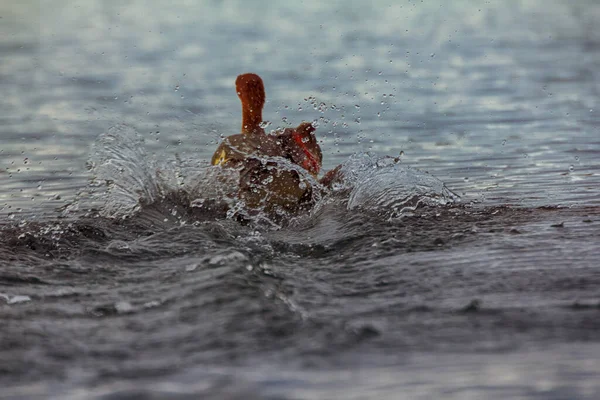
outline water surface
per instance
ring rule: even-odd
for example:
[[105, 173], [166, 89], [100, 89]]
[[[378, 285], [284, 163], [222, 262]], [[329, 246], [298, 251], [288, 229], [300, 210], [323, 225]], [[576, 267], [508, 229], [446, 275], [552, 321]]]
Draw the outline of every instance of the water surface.
[[[599, 249], [600, 203], [600, 36], [595, 28], [600, 18], [600, 7], [594, 1], [416, 2], [286, 2], [276, 5], [259, 1], [188, 2], [44, 1], [0, 4], [0, 226], [0, 312], [1, 396], [9, 398], [237, 398], [549, 398], [596, 399], [600, 391], [600, 346], [597, 339], [600, 300]], [[211, 185], [200, 185], [208, 160], [222, 137], [239, 132], [240, 108], [233, 86], [236, 74], [253, 71], [264, 77], [268, 98], [264, 115], [272, 128], [298, 125], [301, 120], [314, 121], [323, 147], [325, 170], [345, 162], [349, 167], [348, 188], [321, 200], [313, 212], [282, 225], [241, 224], [190, 205], [207, 194]], [[113, 172], [123, 191], [103, 186], [102, 178], [112, 170], [98, 168], [98, 160], [115, 160], [114, 147], [101, 154], [102, 135], [125, 126], [118, 143], [127, 143], [127, 169]], [[406, 208], [404, 191], [426, 187], [419, 209]], [[401, 157], [398, 167], [377, 163], [383, 156]]]

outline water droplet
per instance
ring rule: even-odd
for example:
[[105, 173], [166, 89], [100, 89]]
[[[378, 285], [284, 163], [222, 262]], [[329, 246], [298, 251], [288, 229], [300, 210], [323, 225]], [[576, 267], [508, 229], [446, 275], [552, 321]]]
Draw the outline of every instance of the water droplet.
[[572, 172], [574, 171], [574, 165], [571, 164], [569, 167], [569, 171]]
[[356, 103], [355, 107], [358, 111], [360, 108], [361, 107], [357, 104]]
[[430, 56], [432, 58], [436, 57], [435, 56], [435, 53], [431, 53]]

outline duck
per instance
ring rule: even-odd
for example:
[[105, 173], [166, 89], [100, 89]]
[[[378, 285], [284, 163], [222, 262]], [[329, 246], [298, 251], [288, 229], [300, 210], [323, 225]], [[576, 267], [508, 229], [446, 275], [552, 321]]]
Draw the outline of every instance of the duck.
[[211, 164], [223, 168], [234, 168], [239, 170], [238, 198], [244, 202], [247, 208], [263, 210], [270, 214], [283, 212], [292, 213], [309, 209], [312, 205], [313, 185], [301, 174], [296, 170], [282, 167], [274, 158], [281, 157], [302, 168], [316, 179], [322, 167], [322, 152], [315, 135], [315, 128], [310, 122], [303, 122], [295, 128], [287, 128], [277, 131], [273, 134], [267, 134], [263, 127], [262, 113], [266, 98], [263, 80], [256, 73], [245, 73], [237, 77], [235, 82], [236, 92], [242, 104], [242, 116], [241, 133], [226, 137], [218, 146], [211, 159]]

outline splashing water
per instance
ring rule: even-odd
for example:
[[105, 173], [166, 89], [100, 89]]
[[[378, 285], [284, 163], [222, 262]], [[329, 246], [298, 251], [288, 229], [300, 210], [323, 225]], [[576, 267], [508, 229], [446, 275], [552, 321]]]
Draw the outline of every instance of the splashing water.
[[442, 181], [422, 171], [401, 165], [398, 160], [390, 157], [377, 157], [367, 153], [360, 153], [352, 156], [343, 164], [340, 172], [344, 178], [343, 183], [335, 189], [349, 191], [347, 207], [349, 210], [358, 209], [364, 209], [382, 212], [389, 218], [398, 217], [414, 210], [421, 205], [436, 206], [451, 204], [460, 200], [459, 196], [450, 191]]
[[[273, 216], [263, 212], [252, 213], [237, 196], [237, 185], [239, 181], [239, 170], [212, 166], [208, 162], [191, 157], [183, 158], [178, 156], [170, 160], [151, 159], [145, 151], [143, 139], [131, 126], [117, 125], [98, 138], [93, 146], [89, 164], [92, 175], [90, 190], [94, 195], [95, 199], [103, 203], [99, 215], [108, 218], [124, 218], [133, 216], [144, 207], [166, 199], [191, 209], [209, 209], [217, 203], [229, 211], [223, 217], [232, 218], [241, 215], [252, 220], [272, 222]], [[426, 173], [402, 165], [395, 159], [388, 157], [377, 157], [365, 152], [350, 157], [341, 167], [342, 181], [335, 185], [331, 193], [327, 192], [307, 171], [283, 158], [267, 158], [263, 160], [276, 163], [276, 168], [296, 171], [305, 183], [313, 186], [313, 202], [318, 209], [329, 196], [346, 201], [348, 210], [363, 209], [384, 213], [388, 218], [397, 217], [414, 210], [421, 205], [439, 206], [449, 204], [459, 200], [441, 181]], [[106, 191], [92, 190], [104, 186]]]
[[[88, 162], [89, 168], [93, 174], [90, 186], [95, 187], [106, 185], [107, 191], [101, 215], [105, 217], [114, 218], [127, 216], [139, 210], [142, 204], [149, 204], [155, 201], [159, 196], [159, 189], [153, 166], [145, 150], [141, 136], [132, 127], [125, 125], [117, 125], [98, 137], [92, 147], [92, 153]], [[92, 194], [99, 195], [94, 190]]]

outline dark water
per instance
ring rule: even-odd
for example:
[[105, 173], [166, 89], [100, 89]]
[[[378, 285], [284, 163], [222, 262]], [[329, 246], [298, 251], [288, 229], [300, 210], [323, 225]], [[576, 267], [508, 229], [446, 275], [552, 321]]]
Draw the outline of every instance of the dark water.
[[[380, 399], [450, 398], [597, 399], [600, 394], [600, 163], [600, 37], [597, 31], [600, 9], [596, 1], [534, 1], [478, 2], [473, 1], [376, 3], [264, 2], [120, 2], [106, 1], [1, 3], [0, 8], [0, 361], [0, 398], [157, 398]], [[220, 195], [207, 161], [221, 136], [239, 132], [239, 104], [232, 87], [236, 74], [251, 71], [262, 75], [268, 95], [265, 116], [273, 127], [295, 125], [301, 120], [317, 121], [326, 169], [345, 163], [345, 186], [319, 199], [313, 213], [277, 223], [262, 219], [246, 225], [201, 206]], [[402, 164], [391, 164], [381, 156], [401, 154]]]

